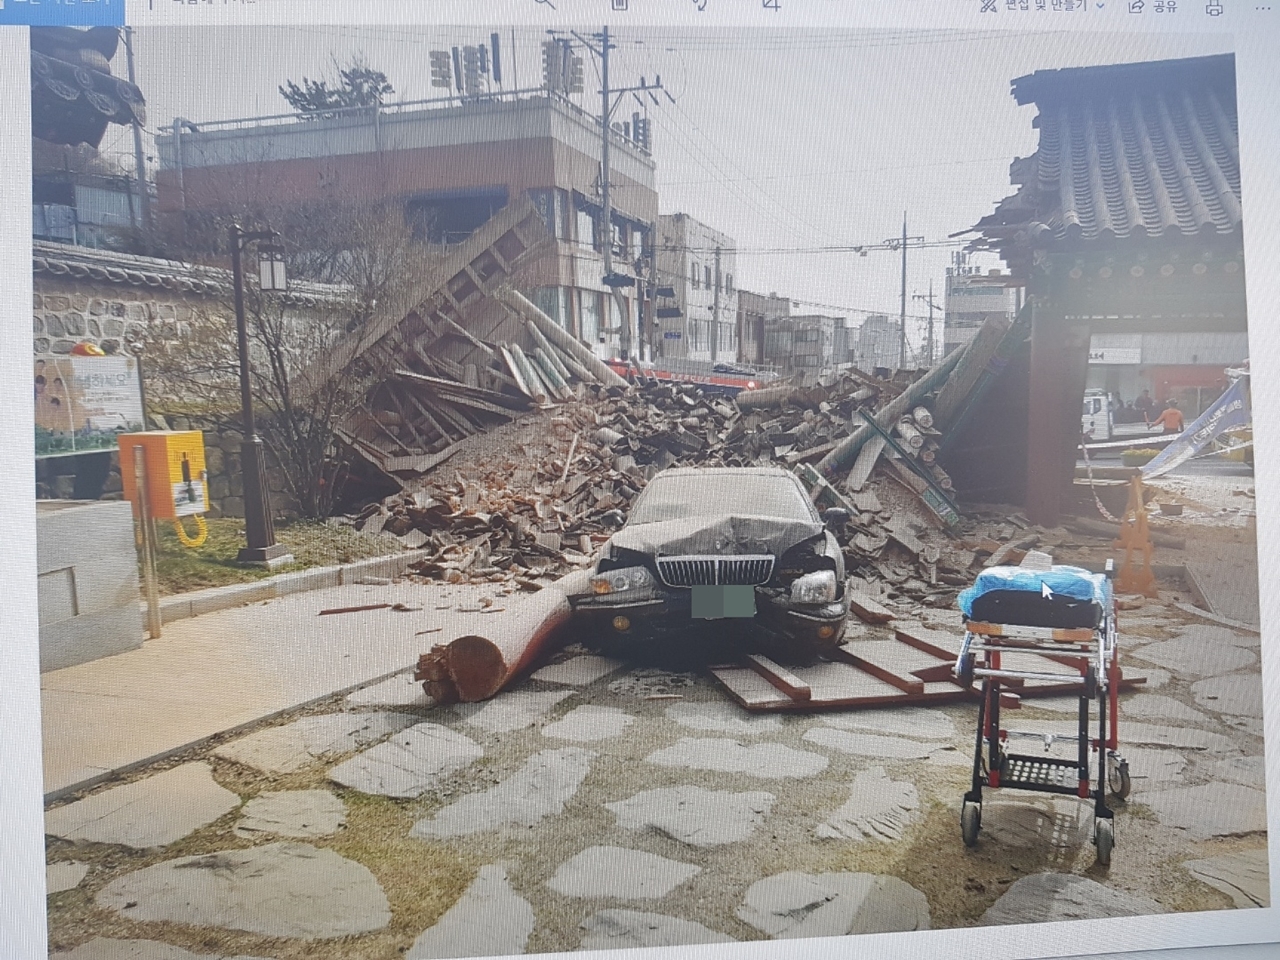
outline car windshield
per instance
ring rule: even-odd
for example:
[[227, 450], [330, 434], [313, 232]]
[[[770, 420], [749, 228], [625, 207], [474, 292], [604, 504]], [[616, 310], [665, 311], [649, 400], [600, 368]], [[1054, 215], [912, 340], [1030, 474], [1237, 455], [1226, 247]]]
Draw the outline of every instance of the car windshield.
[[639, 497], [630, 517], [629, 523], [638, 524], [685, 518], [731, 514], [743, 516], [758, 516], [810, 522], [815, 520], [814, 510], [790, 477], [708, 471], [654, 478]]

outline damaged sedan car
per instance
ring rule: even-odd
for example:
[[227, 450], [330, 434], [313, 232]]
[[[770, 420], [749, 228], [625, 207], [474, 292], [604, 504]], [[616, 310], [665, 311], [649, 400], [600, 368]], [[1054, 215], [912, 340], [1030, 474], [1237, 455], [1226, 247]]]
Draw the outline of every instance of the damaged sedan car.
[[775, 467], [671, 468], [655, 476], [642, 491], [624, 525], [605, 543], [590, 580], [590, 593], [570, 598], [587, 642], [616, 656], [633, 657], [691, 646], [730, 644], [732, 650], [756, 649], [792, 660], [810, 660], [840, 644], [849, 612], [842, 551], [828, 526], [848, 520], [845, 510], [830, 510], [820, 517], [799, 480], [790, 472]]

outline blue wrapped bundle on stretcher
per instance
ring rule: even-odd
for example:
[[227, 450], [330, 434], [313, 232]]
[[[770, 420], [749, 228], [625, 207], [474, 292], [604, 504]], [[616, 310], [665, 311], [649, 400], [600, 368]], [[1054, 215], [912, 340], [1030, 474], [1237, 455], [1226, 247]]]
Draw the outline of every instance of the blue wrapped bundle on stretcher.
[[966, 620], [990, 623], [1067, 629], [1100, 627], [1112, 601], [1111, 584], [1107, 576], [1069, 565], [1056, 565], [1045, 571], [1012, 566], [996, 566], [983, 571], [973, 585], [960, 593], [957, 601]]

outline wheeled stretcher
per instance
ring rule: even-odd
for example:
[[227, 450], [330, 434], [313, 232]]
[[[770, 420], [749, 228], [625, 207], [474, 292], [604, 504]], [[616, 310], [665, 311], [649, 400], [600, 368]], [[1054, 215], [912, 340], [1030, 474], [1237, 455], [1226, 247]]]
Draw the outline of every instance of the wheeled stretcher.
[[[981, 682], [971, 789], [964, 796], [961, 813], [962, 838], [968, 847], [976, 844], [981, 827], [983, 788], [1016, 789], [1075, 796], [1094, 802], [1094, 842], [1099, 863], [1109, 865], [1114, 841], [1113, 814], [1106, 801], [1108, 791], [1123, 800], [1131, 788], [1127, 762], [1118, 754], [1118, 707], [1119, 673], [1115, 608], [1111, 585], [1111, 562], [1103, 575], [1068, 566], [989, 568], [958, 598], [967, 631], [953, 673], [966, 686]], [[1015, 691], [1029, 681], [1079, 686], [1078, 724], [1074, 734], [1054, 735], [1008, 731], [1001, 727], [1001, 691]], [[1012, 752], [1011, 742], [1025, 737], [1044, 742], [1044, 754]], [[1054, 741], [1077, 743], [1073, 759], [1047, 755]], [[1096, 727], [1091, 719], [1091, 703], [1097, 702]]]

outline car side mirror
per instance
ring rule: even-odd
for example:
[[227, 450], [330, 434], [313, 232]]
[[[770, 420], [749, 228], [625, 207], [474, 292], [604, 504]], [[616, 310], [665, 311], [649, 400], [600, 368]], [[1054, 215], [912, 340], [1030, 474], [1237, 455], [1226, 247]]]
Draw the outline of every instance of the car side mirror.
[[841, 527], [850, 520], [850, 514], [848, 510], [842, 507], [834, 507], [826, 509], [822, 513], [822, 519], [827, 526]]
[[605, 513], [601, 519], [607, 525], [613, 527], [620, 527], [624, 525], [626, 518], [622, 511], [617, 509], [613, 509]]

